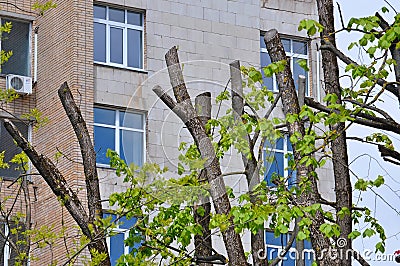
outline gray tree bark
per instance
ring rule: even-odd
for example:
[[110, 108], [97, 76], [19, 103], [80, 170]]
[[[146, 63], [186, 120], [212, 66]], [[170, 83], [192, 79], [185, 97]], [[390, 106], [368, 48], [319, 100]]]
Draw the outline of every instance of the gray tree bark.
[[[292, 74], [289, 66], [287, 63], [283, 71], [276, 74], [279, 90], [282, 94], [281, 97], [285, 116], [292, 114], [299, 114], [300, 108], [295, 88]], [[319, 212], [317, 212], [310, 227], [310, 233], [312, 245], [315, 251], [316, 256], [316, 260], [321, 266], [336, 265], [326, 253], [324, 254], [323, 250], [328, 251], [330, 246], [329, 239], [328, 240], [318, 228], [325, 222], [323, 215]], [[294, 158], [297, 163], [297, 174], [299, 179], [307, 179], [311, 181], [311, 188], [303, 193], [296, 203], [305, 206], [309, 206], [317, 203], [320, 197], [318, 192], [317, 181], [313, 173], [314, 169], [310, 166], [309, 167], [298, 163], [301, 158], [301, 154], [297, 150], [295, 144], [293, 147], [293, 154]], [[277, 31], [275, 29], [266, 32], [264, 39], [272, 62], [287, 60], [285, 52]], [[305, 134], [305, 129], [303, 123], [299, 121], [287, 124], [290, 137], [295, 132], [299, 132], [303, 137]]]
[[[338, 123], [329, 126], [331, 131], [336, 132], [337, 136], [331, 143], [332, 157], [335, 183], [336, 209], [337, 212], [346, 207], [351, 213], [352, 207], [352, 187], [350, 179], [346, 138], [345, 123]], [[339, 70], [336, 55], [328, 50], [322, 50], [322, 64], [324, 76], [324, 83], [326, 92], [330, 94], [335, 94], [338, 98], [337, 103], [342, 105], [341, 92], [339, 80]], [[324, 28], [321, 34], [321, 40], [327, 39], [336, 48], [333, 8], [333, 0], [317, 0], [319, 19], [320, 23]], [[338, 247], [340, 254], [346, 254], [346, 250], [351, 250], [352, 244], [348, 236], [352, 231], [352, 221], [351, 214], [346, 214], [342, 217], [337, 216], [336, 221], [341, 230], [340, 237], [346, 240], [346, 245]], [[339, 265], [351, 265], [351, 258], [347, 258], [343, 256]]]
[[[226, 191], [224, 180], [221, 176], [221, 170], [219, 162], [215, 155], [214, 147], [205, 131], [203, 124], [198, 117], [190, 99], [184, 80], [177, 52], [177, 48], [173, 47], [167, 53], [165, 57], [167, 63], [170, 80], [177, 104], [157, 85], [153, 90], [168, 107], [177, 114], [180, 119], [184, 122], [191, 134], [200, 152], [202, 158], [206, 159], [205, 168], [207, 172], [207, 176], [210, 187], [210, 192], [217, 215], [218, 214], [229, 215], [231, 207]], [[234, 230], [233, 222], [231, 218], [231, 225], [226, 230], [222, 232], [223, 239], [228, 255], [230, 264], [233, 265], [243, 266], [247, 265], [243, 247], [240, 237]]]
[[[74, 191], [69, 186], [65, 178], [51, 160], [42, 154], [38, 154], [32, 145], [25, 139], [12, 122], [6, 119], [4, 123], [5, 128], [17, 143], [17, 144], [27, 155], [35, 167], [52, 190], [55, 196], [59, 198], [82, 231], [83, 234], [88, 237], [91, 241], [88, 245], [89, 250], [95, 249], [100, 253], [107, 254], [107, 258], [99, 265], [106, 266], [111, 265], [107, 246], [104, 234], [94, 223], [95, 219], [102, 217], [102, 212], [96, 164], [96, 156], [86, 124], [78, 108], [66, 83], [64, 83], [59, 90], [59, 95], [67, 114], [74, 129], [80, 145], [84, 168], [88, 202], [89, 216], [83, 205]], [[92, 232], [91, 227], [94, 229]]]
[[[239, 61], [235, 61], [230, 64], [231, 86], [231, 91], [233, 115], [235, 124], [242, 123], [242, 116], [244, 113], [244, 105], [242, 81]], [[260, 183], [260, 169], [256, 158], [254, 154], [254, 145], [248, 133], [245, 137], [250, 149], [251, 157], [252, 158], [248, 159], [247, 155], [242, 153], [242, 159], [245, 169], [245, 174], [248, 186], [249, 193], [253, 190], [255, 186]], [[265, 241], [264, 230], [258, 230], [255, 234], [251, 234], [251, 248], [253, 263], [253, 265], [258, 266], [265, 265], [267, 259], [259, 256], [259, 250], [265, 251]], [[252, 194], [250, 198], [251, 203], [256, 204], [256, 197]]]
[[[202, 257], [207, 257], [212, 255], [212, 244], [211, 231], [209, 228], [211, 208], [211, 203], [209, 197], [201, 196], [199, 200], [199, 204], [194, 206], [193, 210], [194, 214], [194, 218], [196, 222], [202, 227], [202, 235], [197, 235], [194, 237], [195, 251], [195, 255], [197, 258]], [[212, 105], [211, 102], [211, 92], [206, 92], [199, 95], [195, 97], [195, 109], [198, 116], [204, 127], [211, 118]], [[199, 175], [199, 180], [208, 180], [207, 173], [204, 168]], [[198, 212], [199, 207], [204, 209], [204, 215], [200, 215]], [[199, 266], [212, 266], [212, 264], [208, 263], [199, 263]], [[210, 132], [205, 132], [208, 134]]]

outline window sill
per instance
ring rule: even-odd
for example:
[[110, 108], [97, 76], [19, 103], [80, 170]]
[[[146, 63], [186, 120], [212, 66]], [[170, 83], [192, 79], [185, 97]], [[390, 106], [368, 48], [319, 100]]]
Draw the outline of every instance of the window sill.
[[94, 62], [94, 65], [97, 66], [102, 66], [111, 68], [115, 68], [123, 70], [134, 71], [132, 72], [137, 72], [145, 74], [148, 74], [148, 71], [143, 69], [129, 67], [121, 66], [113, 64], [111, 64], [100, 62]]
[[106, 170], [114, 170], [116, 169], [109, 166], [111, 165], [103, 164], [96, 163], [96, 168], [98, 168]]

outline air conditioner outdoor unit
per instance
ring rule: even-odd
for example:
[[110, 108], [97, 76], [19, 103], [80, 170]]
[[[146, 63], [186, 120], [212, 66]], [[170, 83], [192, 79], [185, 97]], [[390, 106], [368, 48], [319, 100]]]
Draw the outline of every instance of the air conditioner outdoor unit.
[[19, 94], [32, 94], [32, 78], [30, 77], [15, 75], [10, 74], [6, 76], [6, 89], [13, 89]]

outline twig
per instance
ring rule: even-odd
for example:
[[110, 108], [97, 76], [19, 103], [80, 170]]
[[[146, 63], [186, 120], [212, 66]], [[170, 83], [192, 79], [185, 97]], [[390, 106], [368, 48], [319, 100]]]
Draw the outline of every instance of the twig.
[[341, 23], [343, 28], [346, 28], [346, 25], [345, 27], [344, 22], [342, 14], [341, 7], [339, 3], [340, 2], [335, 3], [337, 4], [338, 10], [340, 17]]
[[383, 1], [388, 4], [393, 10], [396, 14], [398, 14], [397, 10], [386, 0]]

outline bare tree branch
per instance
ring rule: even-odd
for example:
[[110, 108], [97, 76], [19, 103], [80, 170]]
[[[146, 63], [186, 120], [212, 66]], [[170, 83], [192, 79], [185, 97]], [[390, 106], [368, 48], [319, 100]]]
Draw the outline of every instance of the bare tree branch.
[[[365, 114], [359, 113], [358, 112], [357, 116], [352, 116], [354, 120], [354, 122], [358, 124], [375, 128], [390, 131], [395, 133], [400, 134], [400, 124], [394, 123], [382, 118], [370, 116]], [[337, 110], [333, 110], [315, 101], [311, 98], [306, 98], [305, 103], [309, 106], [318, 110], [328, 113], [336, 112], [336, 113], [340, 112]], [[363, 115], [363, 118], [358, 117]]]
[[[349, 65], [350, 64], [355, 65], [353, 66], [358, 66], [358, 64], [347, 56], [337, 48], [334, 46], [328, 41], [320, 41], [323, 43], [320, 47], [321, 50], [328, 50], [335, 54], [340, 60]], [[399, 98], [398, 90], [397, 86], [393, 85], [397, 83], [392, 83], [388, 82], [381, 78], [377, 80], [378, 85], [382, 86], [383, 87], [390, 92], [396, 96], [396, 98]]]
[[27, 154], [33, 164], [42, 176], [53, 192], [63, 203], [85, 235], [90, 237], [91, 233], [87, 223], [88, 217], [84, 207], [74, 191], [69, 187], [64, 177], [50, 160], [43, 155], [39, 155], [33, 147], [22, 135], [11, 121], [5, 118], [4, 122], [4, 126], [9, 133], [17, 143], [20, 148]]
[[[219, 162], [215, 154], [214, 148], [200, 120], [197, 116], [196, 112], [190, 101], [190, 97], [185, 84], [181, 68], [176, 47], [172, 47], [167, 53], [165, 57], [167, 63], [170, 80], [174, 93], [177, 104], [168, 96], [157, 86], [153, 90], [167, 105], [170, 109], [174, 111], [185, 124], [192, 136], [200, 152], [202, 158], [206, 160], [204, 168], [206, 168], [208, 180], [210, 184], [210, 193], [213, 200], [215, 210], [217, 214], [223, 214], [229, 216], [231, 208], [228, 196], [227, 195], [224, 182], [221, 176], [221, 170]], [[243, 247], [240, 237], [235, 231], [233, 227], [230, 227], [222, 233], [223, 238], [230, 262], [235, 263], [235, 265], [243, 266], [247, 265]], [[177, 108], [182, 111], [176, 111]], [[232, 218], [230, 223], [233, 223]]]
[[[89, 213], [87, 223], [92, 226], [94, 231], [91, 235], [103, 234], [94, 224], [96, 219], [101, 219], [103, 215], [100, 193], [99, 181], [96, 164], [96, 153], [93, 146], [91, 138], [84, 119], [78, 107], [75, 102], [72, 94], [66, 82], [61, 85], [61, 86], [58, 92], [59, 97], [72, 126], [79, 143], [83, 162], [86, 186], [87, 202]], [[101, 253], [107, 254], [107, 258], [100, 265], [110, 265], [110, 260], [106, 240], [104, 236], [95, 241], [94, 241], [88, 245], [89, 250], [94, 249]]]

